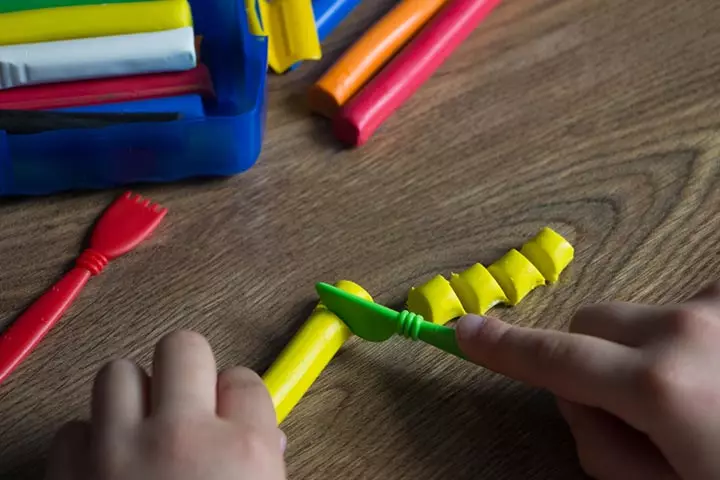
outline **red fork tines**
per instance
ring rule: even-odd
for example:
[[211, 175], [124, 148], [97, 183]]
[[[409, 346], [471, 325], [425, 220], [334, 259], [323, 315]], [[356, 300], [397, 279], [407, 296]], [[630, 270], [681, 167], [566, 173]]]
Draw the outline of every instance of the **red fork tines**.
[[131, 192], [126, 192], [111, 205], [102, 216], [93, 230], [89, 247], [79, 257], [74, 268], [26, 310], [0, 337], [0, 383], [22, 362], [55, 324], [69, 307], [91, 277], [100, 273], [110, 261], [130, 251], [148, 237], [157, 227], [167, 213], [167, 209]]

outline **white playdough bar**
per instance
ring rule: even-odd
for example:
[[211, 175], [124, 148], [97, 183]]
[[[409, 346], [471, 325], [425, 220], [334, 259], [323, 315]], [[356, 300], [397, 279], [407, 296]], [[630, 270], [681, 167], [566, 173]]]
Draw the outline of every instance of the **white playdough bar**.
[[41, 43], [13, 45], [0, 47], [0, 90], [19, 86], [152, 73], [188, 70], [195, 67], [197, 62], [195, 47], [194, 31], [192, 27], [156, 32]]

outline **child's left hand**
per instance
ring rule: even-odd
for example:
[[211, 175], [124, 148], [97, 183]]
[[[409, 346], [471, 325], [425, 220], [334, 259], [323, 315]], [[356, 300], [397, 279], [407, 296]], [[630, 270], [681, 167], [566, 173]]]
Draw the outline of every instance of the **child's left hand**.
[[277, 426], [273, 405], [262, 380], [253, 372], [244, 368], [236, 368], [217, 374], [215, 359], [208, 343], [202, 336], [189, 332], [178, 332], [163, 339], [156, 348], [152, 379], [130, 361], [114, 361], [101, 370], [95, 381], [92, 405], [92, 421], [71, 423], [58, 434], [51, 454], [47, 480], [241, 480], [285, 480], [285, 469], [283, 455], [285, 438]]

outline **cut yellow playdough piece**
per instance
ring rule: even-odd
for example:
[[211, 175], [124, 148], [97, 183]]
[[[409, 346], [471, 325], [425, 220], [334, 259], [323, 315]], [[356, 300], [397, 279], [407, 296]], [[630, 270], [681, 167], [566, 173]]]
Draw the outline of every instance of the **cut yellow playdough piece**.
[[444, 324], [455, 318], [465, 315], [466, 313], [460, 300], [448, 281], [443, 276], [438, 275], [423, 285], [419, 287], [411, 289], [408, 296], [407, 306], [410, 311], [421, 315], [427, 320], [437, 324]]
[[557, 282], [561, 273], [568, 265], [574, 257], [574, 249], [571, 244], [555, 231], [546, 227], [533, 239], [525, 244], [519, 251], [532, 262], [542, 274], [548, 282], [554, 283]]
[[[271, 396], [275, 408], [278, 424], [283, 421], [319, 376], [342, 346], [353, 335], [346, 324], [322, 304], [318, 304], [310, 317], [262, 378]], [[335, 286], [368, 301], [372, 301], [371, 296], [360, 286], [352, 282], [340, 281]]]
[[452, 287], [458, 296], [467, 313], [480, 314], [484, 314], [490, 309], [496, 305], [509, 302], [507, 297], [501, 287], [495, 279], [484, 266], [478, 263], [463, 272], [459, 274], [452, 274], [450, 281]]
[[527, 294], [535, 288], [544, 284], [545, 279], [539, 270], [525, 257], [518, 251], [513, 249], [500, 259], [488, 267], [488, 270], [500, 285], [508, 298], [510, 305], [515, 305], [521, 301]]
[[48, 42], [64, 40], [143, 33], [178, 29], [192, 26], [192, 16], [188, 0], [154, 0], [141, 2], [77, 6], [31, 10], [0, 14], [0, 45], [9, 45]]

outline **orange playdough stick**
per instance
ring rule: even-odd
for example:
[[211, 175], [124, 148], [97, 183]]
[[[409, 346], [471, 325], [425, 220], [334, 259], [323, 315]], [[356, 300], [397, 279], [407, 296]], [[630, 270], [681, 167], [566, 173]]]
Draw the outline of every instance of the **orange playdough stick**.
[[447, 0], [404, 0], [378, 22], [343, 55], [337, 63], [317, 82], [312, 86], [308, 94], [310, 106], [313, 111], [329, 118], [333, 118], [338, 110], [380, 70], [447, 2]]

